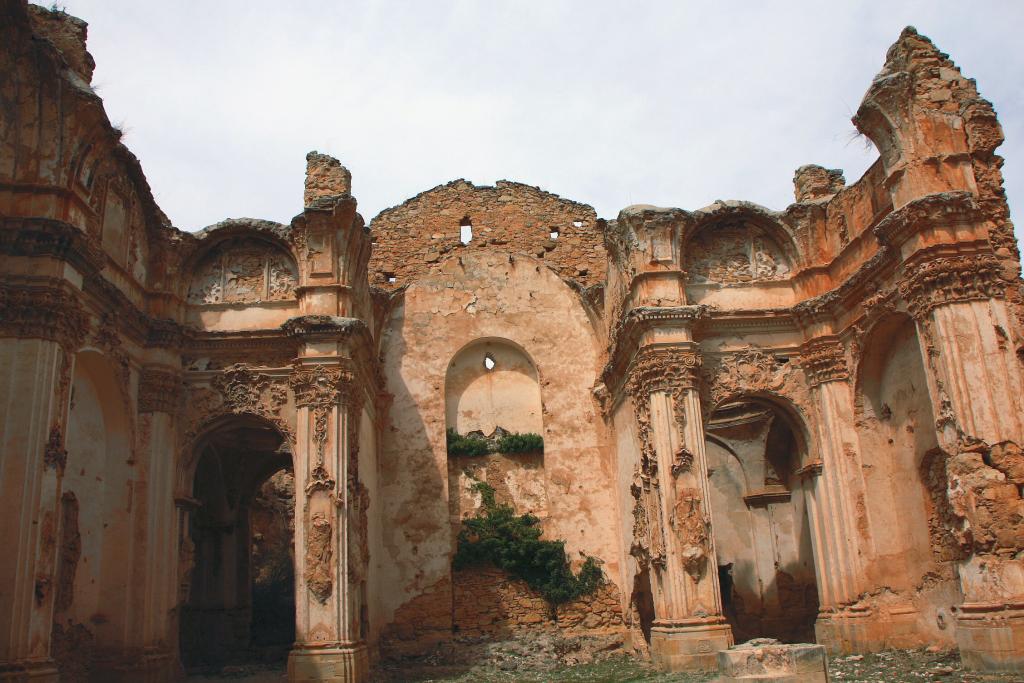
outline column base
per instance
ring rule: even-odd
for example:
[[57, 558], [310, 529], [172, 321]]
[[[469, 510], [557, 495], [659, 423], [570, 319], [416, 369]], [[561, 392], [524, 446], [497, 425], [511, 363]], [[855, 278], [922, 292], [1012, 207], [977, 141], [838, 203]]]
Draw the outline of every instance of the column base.
[[369, 652], [364, 643], [341, 644], [336, 647], [306, 647], [298, 645], [289, 653], [287, 671], [289, 683], [311, 683], [315, 681], [334, 683], [363, 683], [369, 677]]
[[885, 649], [886, 630], [880, 618], [870, 610], [857, 610], [845, 609], [841, 611], [820, 612], [814, 624], [816, 643], [824, 646], [829, 655], [840, 655], [876, 652]]
[[650, 652], [654, 663], [661, 668], [668, 671], [717, 670], [718, 663], [717, 656], [718, 651], [727, 649], [734, 644], [731, 628], [721, 617], [712, 619], [669, 622], [665, 621], [655, 621], [651, 628]]
[[1024, 604], [1000, 604], [986, 605], [966, 603], [959, 608], [957, 619], [957, 642], [964, 668], [980, 671], [1003, 672], [1024, 672]]
[[53, 660], [46, 659], [44, 660], [27, 660], [0, 662], [0, 683], [59, 683], [59, 673]]

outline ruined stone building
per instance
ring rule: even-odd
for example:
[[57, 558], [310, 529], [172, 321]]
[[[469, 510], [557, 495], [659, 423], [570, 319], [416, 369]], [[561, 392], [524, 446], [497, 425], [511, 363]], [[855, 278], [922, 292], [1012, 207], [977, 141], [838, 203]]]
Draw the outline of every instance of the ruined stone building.
[[[376, 659], [424, 651], [460, 635], [502, 636], [528, 629], [622, 632], [638, 653], [674, 670], [713, 665], [715, 651], [755, 636], [822, 643], [843, 654], [931, 643], [955, 648], [974, 669], [1024, 669], [1024, 306], [1019, 258], [995, 153], [1003, 138], [993, 108], [947, 56], [909, 27], [893, 45], [853, 119], [881, 155], [858, 181], [815, 165], [796, 169], [794, 203], [779, 212], [738, 200], [694, 210], [637, 205], [603, 220], [588, 206], [515, 181], [484, 188], [462, 180], [434, 187], [364, 223], [345, 167], [328, 156], [310, 153], [302, 210], [289, 224], [235, 218], [190, 234], [174, 228], [156, 204], [139, 162], [123, 144], [92, 87], [84, 21], [15, 0], [3, 0], [0, 14], [0, 680], [168, 681], [205, 662], [245, 659], [264, 641], [287, 651], [290, 680], [362, 681]], [[603, 578], [597, 589], [552, 606], [525, 582], [492, 566], [453, 567], [459, 529], [484, 506], [484, 483], [500, 503], [539, 518], [545, 539], [561, 541], [573, 570], [593, 557]], [[544, 447], [522, 452], [448, 453], [448, 437], [540, 434]]]

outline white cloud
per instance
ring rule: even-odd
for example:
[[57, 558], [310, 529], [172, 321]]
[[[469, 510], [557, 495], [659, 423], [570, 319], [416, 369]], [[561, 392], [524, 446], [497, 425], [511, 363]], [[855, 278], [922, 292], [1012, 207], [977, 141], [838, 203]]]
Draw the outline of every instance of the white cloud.
[[950, 54], [995, 105], [1008, 140], [1002, 148], [1011, 210], [1024, 200], [1024, 54], [1018, 48], [1024, 2], [787, 2], [783, 3], [577, 2], [303, 2], [143, 3], [124, 0], [64, 0], [67, 10], [89, 22], [89, 46], [98, 63], [95, 79], [112, 120], [127, 126], [126, 142], [140, 158], [160, 205], [180, 228], [193, 230], [230, 216], [251, 216], [286, 221], [300, 211], [305, 153], [314, 148], [338, 157], [354, 172], [354, 192], [366, 218], [421, 191], [461, 176], [483, 185], [508, 177], [593, 205], [606, 218], [633, 202], [697, 208], [717, 199], [748, 199], [779, 210], [792, 201], [792, 172], [805, 162], [843, 169], [853, 183], [877, 156], [857, 135], [849, 119], [902, 27], [911, 23]]

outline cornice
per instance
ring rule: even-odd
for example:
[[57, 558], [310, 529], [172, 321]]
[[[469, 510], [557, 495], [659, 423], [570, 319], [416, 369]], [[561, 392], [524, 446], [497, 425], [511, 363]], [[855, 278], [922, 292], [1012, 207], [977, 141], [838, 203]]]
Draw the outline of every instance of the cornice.
[[928, 195], [914, 200], [891, 212], [876, 225], [873, 232], [881, 244], [897, 247], [911, 235], [929, 226], [976, 222], [984, 220], [981, 210], [977, 203], [973, 194], [967, 191], [952, 191]]
[[60, 220], [44, 218], [19, 218], [0, 218], [0, 254], [9, 256], [35, 258], [44, 257], [54, 258], [68, 263], [85, 277], [95, 276], [105, 266], [107, 257], [98, 241], [75, 226]]

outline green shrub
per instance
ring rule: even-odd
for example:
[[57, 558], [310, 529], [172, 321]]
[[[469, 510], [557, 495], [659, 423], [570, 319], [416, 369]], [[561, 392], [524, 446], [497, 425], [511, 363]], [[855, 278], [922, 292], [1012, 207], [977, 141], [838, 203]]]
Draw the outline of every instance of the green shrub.
[[516, 515], [512, 506], [496, 503], [494, 488], [483, 482], [476, 482], [471, 488], [482, 495], [482, 509], [475, 517], [465, 520], [458, 536], [458, 545], [453, 564], [456, 569], [487, 563], [491, 563], [525, 582], [544, 597], [552, 607], [594, 592], [603, 582], [602, 573], [595, 559], [587, 558], [578, 574], [574, 574], [565, 554], [564, 541], [543, 540], [538, 518], [532, 515]]
[[461, 436], [453, 429], [449, 428], [446, 432], [447, 452], [449, 456], [474, 456], [485, 455], [491, 452], [489, 445], [486, 440], [477, 437], [469, 436]]
[[497, 442], [496, 449], [498, 453], [509, 454], [533, 452], [543, 452], [544, 446], [543, 436], [535, 433], [513, 433], [501, 437]]

